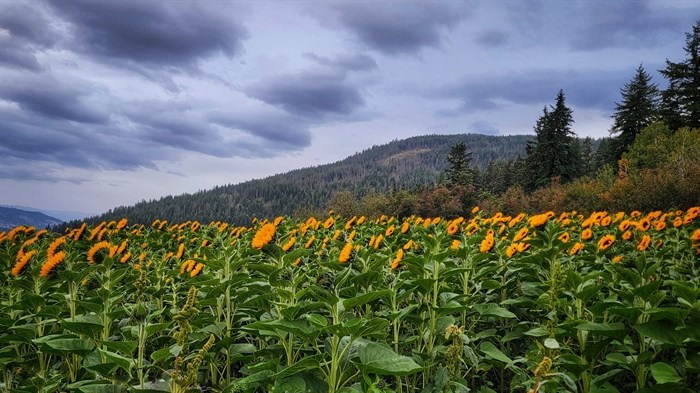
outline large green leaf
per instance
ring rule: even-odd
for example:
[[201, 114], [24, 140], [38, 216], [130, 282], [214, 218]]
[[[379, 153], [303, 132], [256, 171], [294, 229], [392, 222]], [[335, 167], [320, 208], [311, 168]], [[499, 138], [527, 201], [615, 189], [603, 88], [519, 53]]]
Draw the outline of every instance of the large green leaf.
[[489, 303], [485, 304], [478, 304], [474, 305], [474, 309], [482, 316], [494, 316], [506, 318], [516, 318], [515, 314], [493, 303]]
[[382, 375], [387, 375], [402, 376], [411, 374], [419, 371], [423, 369], [410, 358], [405, 356], [399, 355], [390, 348], [382, 344], [373, 342], [366, 342], [366, 344], [358, 347], [359, 367], [366, 372]]
[[307, 370], [311, 370], [318, 369], [322, 359], [322, 355], [315, 355], [302, 358], [301, 360], [287, 367], [274, 375], [274, 379], [280, 379], [296, 375], [296, 374]]
[[101, 333], [103, 329], [103, 325], [95, 323], [87, 322], [80, 322], [62, 321], [61, 324], [62, 327], [68, 330], [91, 338], [95, 338]]
[[682, 346], [683, 336], [682, 332], [676, 330], [677, 324], [664, 320], [657, 320], [641, 324], [633, 325], [634, 329], [646, 336], [662, 343], [677, 346]]
[[613, 338], [620, 341], [624, 340], [624, 339], [627, 334], [627, 329], [625, 325], [621, 323], [606, 323], [584, 322], [576, 326], [576, 329], [585, 331], [594, 332], [601, 335]]
[[491, 342], [485, 341], [480, 344], [480, 350], [489, 357], [500, 361], [509, 364], [513, 361], [506, 355], [497, 348]]
[[76, 354], [82, 356], [84, 356], [91, 352], [95, 349], [95, 345], [94, 341], [86, 339], [70, 338], [63, 339], [56, 339], [47, 341], [40, 346], [44, 352], [65, 356], [67, 354]]
[[354, 307], [360, 306], [378, 299], [389, 296], [393, 293], [389, 290], [381, 290], [367, 293], [347, 299], [343, 299], [343, 305], [346, 309], [350, 309]]
[[682, 379], [678, 374], [674, 367], [666, 363], [658, 362], [651, 365], [650, 369], [653, 377], [657, 383], [661, 384], [666, 383], [673, 383], [680, 382]]
[[125, 357], [113, 352], [100, 349], [98, 349], [99, 352], [108, 362], [112, 362], [117, 364], [129, 373], [131, 372], [131, 370], [135, 365], [135, 359]]

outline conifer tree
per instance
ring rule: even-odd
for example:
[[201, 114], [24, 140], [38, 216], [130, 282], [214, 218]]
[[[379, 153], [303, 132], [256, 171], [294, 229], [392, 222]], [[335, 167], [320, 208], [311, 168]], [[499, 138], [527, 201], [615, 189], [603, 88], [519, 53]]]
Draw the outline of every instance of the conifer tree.
[[452, 146], [447, 159], [449, 166], [445, 172], [447, 182], [449, 186], [468, 187], [472, 187], [474, 182], [474, 174], [470, 166], [471, 164], [471, 152], [469, 152], [466, 143], [460, 142]]
[[527, 161], [529, 188], [534, 189], [548, 185], [553, 178], [557, 178], [562, 182], [568, 182], [580, 176], [582, 163], [580, 149], [575, 139], [575, 135], [571, 129], [571, 124], [574, 122], [571, 109], [566, 106], [564, 93], [561, 89], [557, 96], [555, 106], [545, 107], [542, 115], [538, 120], [535, 126], [536, 139], [527, 145]]
[[670, 82], [667, 88], [662, 93], [661, 113], [664, 121], [672, 131], [685, 126], [692, 128], [700, 128], [700, 21], [696, 21], [692, 33], [686, 33], [686, 44], [684, 49], [688, 57], [684, 61], [676, 63], [666, 60], [666, 68], [658, 71]]
[[655, 120], [658, 112], [658, 101], [659, 95], [658, 86], [651, 82], [651, 77], [644, 69], [641, 64], [637, 69], [635, 75], [631, 81], [625, 84], [621, 90], [622, 101], [616, 104], [615, 112], [612, 117], [614, 120], [610, 134], [619, 134], [615, 139], [615, 160], [619, 159], [622, 155], [634, 141], [636, 136], [647, 126]]

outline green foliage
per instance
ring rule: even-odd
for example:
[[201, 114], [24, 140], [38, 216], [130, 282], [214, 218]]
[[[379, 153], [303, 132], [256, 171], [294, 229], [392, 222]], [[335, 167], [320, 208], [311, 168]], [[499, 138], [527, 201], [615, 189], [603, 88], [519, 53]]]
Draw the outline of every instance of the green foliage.
[[615, 104], [615, 111], [613, 115], [614, 122], [611, 130], [611, 134], [619, 134], [615, 139], [615, 158], [619, 159], [622, 155], [634, 141], [639, 133], [656, 119], [658, 111], [658, 100], [659, 93], [657, 85], [651, 83], [651, 77], [641, 65], [637, 68], [635, 75], [631, 81], [625, 84], [621, 90], [622, 102]]
[[529, 183], [527, 185], [531, 190], [548, 185], [555, 177], [564, 182], [568, 182], [580, 176], [583, 163], [581, 156], [581, 151], [574, 136], [571, 126], [573, 122], [572, 110], [566, 106], [564, 93], [561, 89], [557, 95], [555, 105], [549, 108], [545, 107], [542, 115], [538, 120], [534, 128], [537, 138], [527, 146], [527, 171]]
[[666, 68], [658, 71], [668, 80], [668, 87], [662, 93], [661, 113], [664, 121], [673, 131], [682, 127], [700, 128], [700, 19], [694, 25], [691, 33], [686, 33], [686, 43], [684, 48], [687, 57], [684, 61], [676, 63], [666, 59]]

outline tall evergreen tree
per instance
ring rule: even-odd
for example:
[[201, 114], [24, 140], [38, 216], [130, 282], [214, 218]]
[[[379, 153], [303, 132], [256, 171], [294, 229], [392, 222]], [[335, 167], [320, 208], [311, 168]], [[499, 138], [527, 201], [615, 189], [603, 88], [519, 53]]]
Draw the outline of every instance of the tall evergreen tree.
[[695, 23], [692, 33], [686, 33], [686, 44], [684, 49], [688, 57], [683, 61], [676, 63], [666, 60], [666, 68], [658, 71], [669, 81], [668, 88], [662, 92], [661, 113], [666, 124], [673, 130], [686, 126], [693, 128], [700, 128], [700, 20]]
[[644, 69], [641, 64], [637, 69], [634, 78], [620, 90], [622, 98], [621, 103], [615, 103], [616, 107], [615, 112], [612, 117], [614, 120], [610, 134], [619, 134], [615, 140], [615, 160], [619, 159], [632, 143], [641, 130], [653, 122], [657, 116], [659, 93], [658, 86], [651, 82], [651, 77]]
[[474, 182], [474, 173], [470, 166], [471, 164], [471, 153], [468, 149], [466, 143], [460, 142], [453, 145], [447, 158], [449, 166], [445, 171], [446, 179], [449, 186], [472, 187]]
[[562, 182], [567, 182], [580, 176], [582, 163], [580, 148], [575, 139], [575, 135], [571, 129], [571, 124], [574, 122], [571, 109], [566, 106], [564, 93], [561, 89], [557, 95], [555, 106], [545, 107], [542, 115], [538, 120], [535, 126], [536, 139], [527, 145], [527, 164], [529, 176], [529, 188], [533, 189], [548, 185], [552, 178], [558, 178]]

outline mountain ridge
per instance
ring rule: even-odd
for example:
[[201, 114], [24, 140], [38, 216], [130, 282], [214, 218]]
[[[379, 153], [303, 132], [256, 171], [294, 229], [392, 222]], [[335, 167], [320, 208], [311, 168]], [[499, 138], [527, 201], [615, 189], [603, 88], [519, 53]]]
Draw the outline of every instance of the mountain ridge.
[[[446, 157], [454, 143], [465, 142], [472, 153], [472, 166], [484, 170], [490, 162], [498, 160], [510, 160], [525, 156], [525, 144], [535, 136], [527, 135], [493, 136], [477, 134], [432, 134], [397, 140], [363, 150], [333, 163], [301, 168], [236, 184], [228, 184], [189, 194], [171, 195], [148, 201], [142, 201], [130, 206], [121, 206], [85, 220], [91, 222], [128, 218], [130, 222], [148, 224], [157, 218], [175, 222], [197, 220], [201, 222], [225, 221], [238, 225], [248, 223], [252, 217], [271, 217], [291, 214], [305, 209], [313, 211], [325, 208], [334, 193], [348, 190], [359, 196], [374, 192], [388, 192], [395, 189], [420, 187], [435, 183], [447, 165]], [[71, 222], [67, 225], [73, 225], [79, 222]]]
[[64, 221], [37, 211], [31, 211], [14, 208], [12, 207], [0, 206], [0, 230], [7, 230], [21, 225], [28, 226], [33, 226], [37, 228], [44, 228], [62, 224]]

